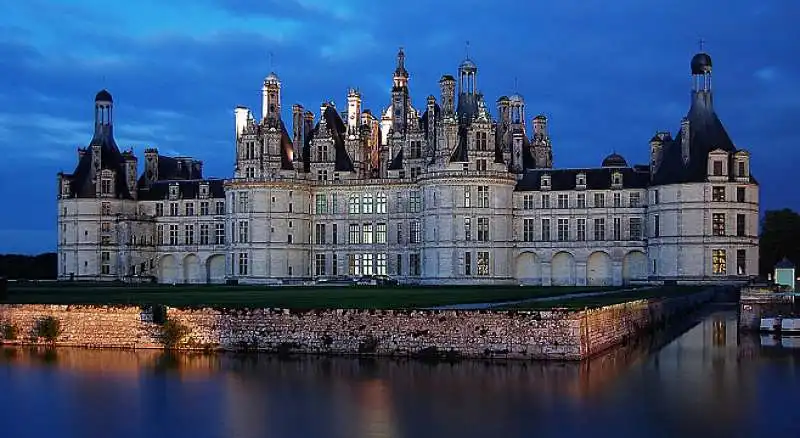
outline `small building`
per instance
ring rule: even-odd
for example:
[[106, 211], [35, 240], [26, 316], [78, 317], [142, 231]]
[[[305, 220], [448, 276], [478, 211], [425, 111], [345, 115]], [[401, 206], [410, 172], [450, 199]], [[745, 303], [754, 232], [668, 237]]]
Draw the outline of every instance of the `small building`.
[[788, 258], [784, 257], [781, 261], [777, 263], [774, 269], [774, 280], [776, 285], [787, 287], [790, 291], [796, 291], [795, 283], [796, 279], [795, 266]]

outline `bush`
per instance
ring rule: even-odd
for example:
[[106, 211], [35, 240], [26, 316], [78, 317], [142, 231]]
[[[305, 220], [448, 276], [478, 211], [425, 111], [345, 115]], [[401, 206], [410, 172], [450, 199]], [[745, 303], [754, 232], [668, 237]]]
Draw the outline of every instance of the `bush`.
[[47, 316], [37, 320], [34, 326], [34, 333], [37, 338], [42, 338], [49, 343], [54, 343], [62, 332], [60, 321], [56, 318], [52, 316]]
[[18, 335], [18, 328], [15, 324], [11, 323], [4, 323], [0, 325], [0, 334], [4, 340], [10, 340], [8, 341], [16, 340]]
[[161, 327], [160, 340], [165, 349], [174, 349], [183, 339], [189, 332], [188, 328], [176, 320], [167, 319]]
[[377, 351], [378, 345], [378, 339], [371, 335], [367, 335], [364, 340], [360, 342], [358, 348], [358, 352], [362, 354], [373, 354]]

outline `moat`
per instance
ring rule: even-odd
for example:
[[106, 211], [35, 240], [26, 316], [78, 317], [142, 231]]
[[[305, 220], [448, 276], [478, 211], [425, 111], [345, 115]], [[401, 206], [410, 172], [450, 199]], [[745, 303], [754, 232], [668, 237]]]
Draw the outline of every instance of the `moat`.
[[712, 304], [685, 323], [582, 363], [466, 361], [434, 364], [409, 360], [302, 357], [279, 358], [271, 355], [196, 354], [168, 354], [155, 350], [144, 351], [8, 348], [0, 349], [0, 420], [7, 437], [237, 437], [485, 437], [576, 436], [653, 437], [700, 436], [707, 437], [800, 436], [800, 419], [792, 413], [800, 385], [800, 349], [762, 345], [759, 335], [738, 334], [735, 308]]

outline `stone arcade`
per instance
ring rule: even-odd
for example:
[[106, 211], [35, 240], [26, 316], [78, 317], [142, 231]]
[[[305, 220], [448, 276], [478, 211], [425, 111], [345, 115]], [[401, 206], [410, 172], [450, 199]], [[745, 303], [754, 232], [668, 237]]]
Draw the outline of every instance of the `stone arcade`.
[[459, 65], [457, 76], [441, 76], [439, 100], [429, 95], [421, 107], [412, 106], [404, 52], [400, 49], [392, 81], [391, 103], [378, 114], [362, 108], [360, 91], [348, 90], [346, 110], [339, 111], [332, 102], [322, 102], [317, 115], [298, 104], [292, 106], [291, 131], [281, 114], [281, 82], [274, 72], [263, 81], [261, 115], [257, 119], [247, 107], [235, 108], [235, 168], [231, 179], [205, 179], [200, 160], [163, 156], [155, 149], [145, 149], [144, 173], [137, 175], [138, 162], [131, 149], [122, 153], [113, 139], [113, 97], [104, 89], [95, 98], [95, 134], [87, 147], [78, 149], [78, 164], [72, 174], [58, 173], [59, 279], [109, 280], [154, 277], [163, 283], [282, 283], [337, 276], [388, 275], [405, 282], [425, 284], [476, 284], [615, 285], [644, 280], [741, 281], [757, 273], [758, 185], [750, 174], [750, 154], [734, 145], [713, 109], [710, 56], [701, 52], [691, 60], [691, 106], [676, 135], [660, 131], [650, 141], [650, 164], [630, 165], [618, 153], [607, 156], [597, 168], [555, 169], [547, 116], [526, 119], [524, 98], [516, 94], [496, 99], [497, 118], [493, 117], [477, 84], [478, 66], [468, 58]]

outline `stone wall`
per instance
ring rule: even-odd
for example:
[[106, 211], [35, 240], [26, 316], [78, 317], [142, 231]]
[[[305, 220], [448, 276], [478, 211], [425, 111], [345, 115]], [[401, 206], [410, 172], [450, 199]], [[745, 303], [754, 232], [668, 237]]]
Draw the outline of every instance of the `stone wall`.
[[[189, 331], [178, 348], [192, 349], [347, 355], [368, 354], [392, 356], [492, 358], [578, 360], [592, 356], [620, 343], [668, 317], [711, 299], [712, 291], [688, 297], [663, 300], [643, 300], [584, 311], [553, 310], [535, 311], [337, 310], [295, 311], [284, 309], [226, 310], [214, 309], [167, 309], [167, 318], [182, 323]], [[127, 306], [5, 305], [0, 307], [0, 324], [14, 324], [18, 329], [17, 343], [42, 343], [34, 335], [35, 322], [44, 316], [53, 316], [61, 322], [62, 332], [54, 344], [61, 346], [128, 348], [160, 348], [160, 326], [143, 316], [139, 307]]]

